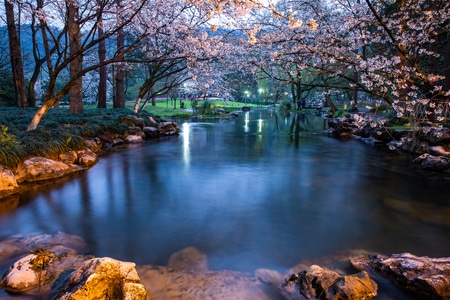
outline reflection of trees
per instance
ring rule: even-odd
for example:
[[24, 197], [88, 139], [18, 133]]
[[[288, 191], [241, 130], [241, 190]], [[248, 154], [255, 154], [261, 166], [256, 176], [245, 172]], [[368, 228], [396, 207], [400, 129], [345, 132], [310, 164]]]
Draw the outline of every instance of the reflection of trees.
[[307, 131], [305, 125], [309, 125], [309, 121], [307, 117], [304, 113], [297, 112], [293, 117], [291, 121], [290, 131], [291, 141], [293, 137], [294, 139], [295, 146], [298, 146], [300, 132], [304, 132]]

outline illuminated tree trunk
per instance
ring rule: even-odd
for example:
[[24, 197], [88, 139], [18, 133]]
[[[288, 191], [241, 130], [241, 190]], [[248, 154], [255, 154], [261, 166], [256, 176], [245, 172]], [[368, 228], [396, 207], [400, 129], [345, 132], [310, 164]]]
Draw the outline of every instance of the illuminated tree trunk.
[[14, 8], [12, 2], [4, 0], [7, 25], [8, 32], [9, 42], [10, 57], [16, 96], [16, 103], [18, 107], [22, 107], [26, 109], [28, 107], [23, 68], [23, 64], [22, 60], [21, 51], [20, 41], [17, 32], [15, 24], [14, 12]]
[[82, 77], [78, 75], [82, 70], [81, 40], [81, 36], [79, 24], [78, 7], [74, 0], [69, 0], [67, 4], [68, 20], [68, 28], [70, 47], [70, 55], [72, 58], [69, 69], [70, 75], [70, 80], [74, 82], [70, 90], [70, 112], [75, 113], [80, 113], [84, 110], [83, 106], [82, 85]]

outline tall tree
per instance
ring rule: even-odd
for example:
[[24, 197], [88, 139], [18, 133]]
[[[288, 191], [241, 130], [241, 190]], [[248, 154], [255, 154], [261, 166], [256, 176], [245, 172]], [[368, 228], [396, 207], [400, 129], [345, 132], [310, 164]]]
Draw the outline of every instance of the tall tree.
[[70, 48], [69, 54], [72, 58], [70, 62], [70, 80], [74, 82], [70, 88], [70, 106], [69, 111], [73, 113], [80, 113], [84, 111], [83, 102], [82, 75], [81, 77], [83, 58], [81, 48], [81, 36], [79, 20], [78, 4], [76, 0], [67, 0], [67, 24]]
[[27, 108], [28, 106], [25, 83], [21, 50], [21, 46], [17, 31], [15, 22], [16, 20], [14, 12], [14, 2], [12, 1], [5, 0], [5, 9], [9, 42], [10, 58], [16, 96], [16, 105], [20, 107]]
[[[115, 108], [125, 108], [125, 66], [123, 62], [124, 60], [123, 55], [118, 59], [118, 63], [116, 64], [115, 85], [115, 94], [113, 106]], [[125, 45], [125, 35], [122, 27], [118, 32], [116, 41], [117, 45], [117, 52], [120, 53], [123, 49]], [[119, 13], [117, 17], [120, 19], [120, 13], [123, 8], [122, 5], [122, 0], [116, 0], [118, 11]], [[117, 21], [120, 22], [120, 20]]]
[[[76, 19], [78, 23], [78, 30], [83, 27], [83, 38], [79, 50], [75, 52], [71, 52], [69, 41], [55, 39], [57, 48], [53, 59], [54, 64], [52, 71], [49, 75], [48, 86], [44, 96], [43, 104], [36, 112], [28, 127], [28, 130], [33, 130], [37, 128], [41, 120], [48, 110], [57, 103], [62, 98], [69, 93], [72, 87], [78, 85], [78, 79], [89, 72], [96, 70], [102, 66], [115, 63], [126, 54], [134, 50], [149, 32], [143, 29], [126, 47], [124, 47], [101, 63], [97, 60], [88, 60], [85, 64], [79, 63], [81, 67], [78, 72], [74, 72], [68, 81], [63, 84], [61, 88], [57, 89], [57, 82], [74, 60], [79, 59], [81, 62], [82, 55], [91, 53], [97, 49], [100, 41], [109, 39], [117, 36], [118, 31], [131, 24], [146, 3], [146, 0], [141, 1], [137, 3], [133, 2], [127, 2], [127, 6], [121, 12], [121, 22], [118, 24], [114, 22], [109, 22], [108, 27], [108, 31], [100, 39], [97, 34], [98, 26], [98, 15], [100, 11], [109, 17], [114, 20], [116, 0], [109, 0], [101, 1], [101, 9], [98, 9], [95, 2], [86, 0], [78, 4], [78, 8], [82, 7], [82, 14]], [[68, 24], [68, 12], [64, 11], [59, 15], [54, 13], [62, 8], [68, 9], [66, 0], [61, 0], [58, 2], [51, 2], [52, 6], [48, 8], [55, 16], [61, 16], [60, 24]], [[47, 30], [54, 30], [60, 33], [59, 37], [63, 37], [69, 35], [69, 27], [59, 28], [55, 28], [48, 26]], [[49, 32], [55, 37], [58, 35], [54, 32]]]

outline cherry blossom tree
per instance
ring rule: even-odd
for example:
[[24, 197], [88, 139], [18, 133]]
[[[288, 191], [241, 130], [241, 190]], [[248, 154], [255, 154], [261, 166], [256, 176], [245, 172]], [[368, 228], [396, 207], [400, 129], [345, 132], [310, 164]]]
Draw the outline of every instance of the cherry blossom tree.
[[[37, 111], [29, 125], [28, 130], [36, 129], [41, 119], [50, 108], [75, 87], [79, 86], [82, 76], [103, 66], [119, 61], [128, 53], [135, 49], [142, 39], [148, 34], [144, 31], [128, 44], [112, 53], [103, 61], [83, 59], [83, 57], [90, 58], [91, 53], [98, 51], [98, 47], [101, 42], [116, 36], [134, 21], [146, 1], [128, 2], [122, 5], [120, 12], [120, 18], [117, 17], [117, 4], [115, 0], [102, 1], [100, 6], [97, 2], [88, 1], [73, 3], [73, 7], [67, 7], [68, 1], [52, 1], [38, 11], [31, 11], [46, 21], [46, 31], [56, 48], [51, 57], [53, 65], [49, 73], [48, 87], [42, 105]], [[69, 66], [75, 66], [69, 80], [60, 89], [56, 90], [57, 79], [62, 76]], [[75, 47], [71, 47], [74, 40], [78, 27], [83, 37], [76, 40]], [[69, 14], [70, 9], [77, 10], [77, 16], [73, 17]], [[98, 29], [101, 24], [103, 31], [103, 35], [98, 35]], [[52, 27], [47, 23], [49, 19], [58, 26]], [[75, 22], [76, 28], [70, 26]]]

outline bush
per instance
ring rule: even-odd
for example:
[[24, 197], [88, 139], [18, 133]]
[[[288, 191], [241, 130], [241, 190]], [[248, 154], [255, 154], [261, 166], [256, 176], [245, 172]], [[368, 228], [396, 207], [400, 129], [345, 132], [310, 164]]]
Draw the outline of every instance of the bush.
[[279, 110], [285, 111], [289, 111], [292, 110], [292, 103], [288, 100], [283, 100], [279, 105]]

